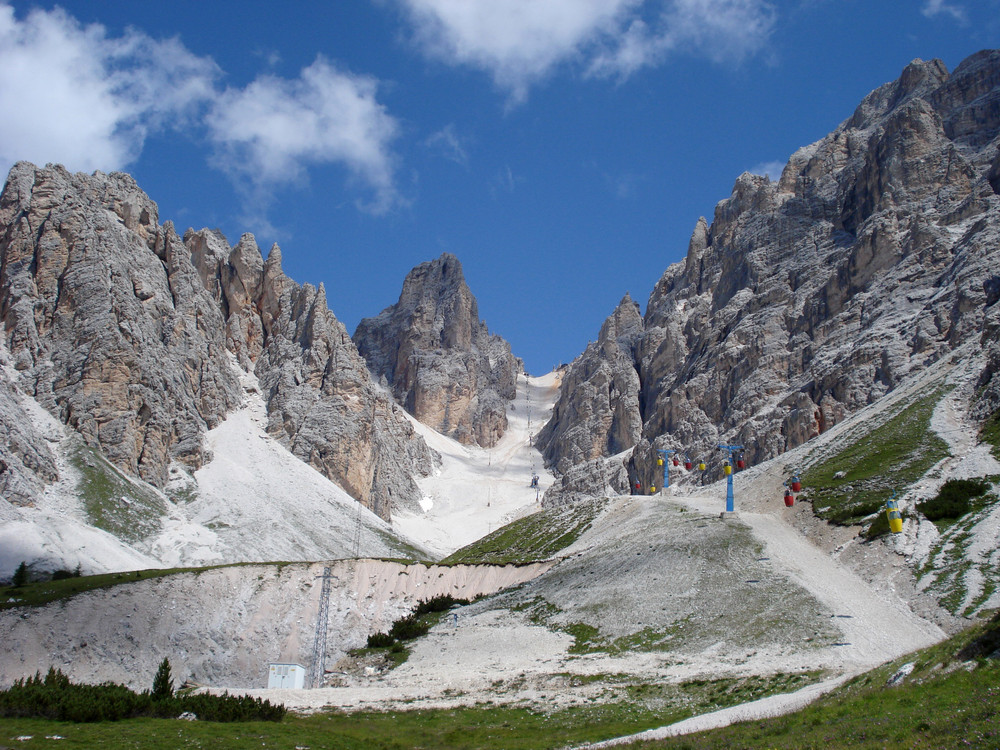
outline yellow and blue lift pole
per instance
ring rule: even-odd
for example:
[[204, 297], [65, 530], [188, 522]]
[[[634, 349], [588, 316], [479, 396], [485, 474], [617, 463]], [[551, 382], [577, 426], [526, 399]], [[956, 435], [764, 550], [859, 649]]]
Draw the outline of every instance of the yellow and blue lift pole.
[[657, 449], [657, 453], [661, 456], [660, 460], [663, 466], [663, 483], [662, 488], [664, 490], [669, 487], [669, 476], [668, 469], [670, 456], [677, 453], [679, 451], [670, 449], [664, 450]]
[[728, 452], [728, 458], [730, 471], [727, 475], [727, 487], [726, 512], [734, 512], [734, 497], [733, 480], [734, 472], [731, 470], [734, 465], [734, 454], [742, 452], [745, 448], [740, 445], [733, 445], [719, 444], [718, 448]]

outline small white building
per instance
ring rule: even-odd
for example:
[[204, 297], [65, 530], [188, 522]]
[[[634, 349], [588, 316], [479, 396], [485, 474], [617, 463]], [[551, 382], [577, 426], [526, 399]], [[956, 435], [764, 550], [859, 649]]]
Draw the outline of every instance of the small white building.
[[277, 663], [271, 663], [269, 666], [268, 681], [267, 688], [287, 688], [300, 689], [304, 688], [306, 679], [306, 668], [299, 664]]

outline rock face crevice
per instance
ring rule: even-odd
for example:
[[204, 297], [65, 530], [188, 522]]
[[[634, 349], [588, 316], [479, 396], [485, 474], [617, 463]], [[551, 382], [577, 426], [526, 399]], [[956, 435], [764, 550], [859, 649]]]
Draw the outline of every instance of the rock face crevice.
[[[265, 262], [251, 234], [231, 248], [218, 231], [202, 230], [179, 237], [170, 221], [159, 225], [157, 207], [127, 174], [70, 174], [63, 167], [14, 166], [0, 200], [0, 303], [5, 345], [16, 381], [4, 384], [30, 396], [125, 472], [163, 488], [172, 460], [196, 469], [209, 460], [202, 437], [243, 402], [235, 363], [256, 374], [266, 392], [270, 433], [298, 457], [338, 483], [363, 504], [387, 519], [394, 504], [414, 505], [420, 496], [413, 477], [429, 472], [435, 458], [388, 397], [373, 383], [347, 332], [328, 307], [323, 288], [296, 284], [281, 271], [281, 250], [274, 246]], [[7, 424], [2, 483], [17, 474], [23, 504], [55, 475], [43, 441], [23, 439]]]
[[466, 283], [460, 262], [455, 256], [445, 253], [436, 260], [418, 265], [406, 276], [398, 302], [375, 317], [362, 319], [352, 338], [376, 377], [385, 379], [395, 397], [416, 419], [463, 443], [491, 447], [500, 440], [507, 428], [506, 406], [516, 397], [516, 377], [523, 369], [522, 362], [511, 354], [510, 345], [500, 337], [490, 334], [485, 323], [480, 320], [477, 301]]
[[[983, 400], [996, 400], [997, 267], [1000, 263], [1000, 199], [993, 185], [1000, 144], [1000, 51], [983, 51], [963, 61], [950, 76], [941, 61], [913, 61], [896, 80], [867, 95], [852, 116], [827, 137], [792, 154], [778, 182], [748, 173], [738, 177], [731, 196], [717, 205], [712, 222], [698, 220], [684, 260], [668, 268], [652, 290], [630, 358], [622, 355], [615, 370], [620, 378], [638, 372], [642, 424], [635, 462], [645, 464], [656, 459], [651, 446], [706, 452], [722, 441], [744, 444], [750, 461], [768, 459], [800, 444], [889, 392], [902, 380], [964, 345], [986, 350], [988, 366], [981, 377]], [[577, 414], [587, 413], [594, 396], [585, 388], [568, 385], [544, 433], [546, 458], [561, 471], [578, 462], [611, 452], [576, 428]], [[590, 383], [593, 344], [570, 368], [563, 383]], [[618, 396], [619, 410], [633, 412], [633, 395]], [[979, 410], [996, 410], [992, 401]]]

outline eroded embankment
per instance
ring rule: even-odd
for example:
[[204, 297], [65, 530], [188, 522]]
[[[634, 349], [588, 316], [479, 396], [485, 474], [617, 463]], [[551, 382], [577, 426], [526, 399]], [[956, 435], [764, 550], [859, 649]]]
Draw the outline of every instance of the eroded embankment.
[[109, 680], [140, 688], [148, 688], [163, 657], [169, 658], [176, 679], [235, 688], [264, 687], [269, 662], [311, 664], [324, 566], [332, 568], [327, 635], [327, 663], [333, 663], [350, 649], [364, 645], [369, 633], [385, 630], [419, 601], [443, 594], [469, 599], [519, 584], [547, 571], [549, 563], [515, 566], [464, 565], [439, 566], [361, 559], [326, 563], [250, 564], [168, 576], [85, 593], [42, 607], [0, 611], [0, 684], [7, 686], [14, 680], [56, 666], [76, 681], [96, 683]]

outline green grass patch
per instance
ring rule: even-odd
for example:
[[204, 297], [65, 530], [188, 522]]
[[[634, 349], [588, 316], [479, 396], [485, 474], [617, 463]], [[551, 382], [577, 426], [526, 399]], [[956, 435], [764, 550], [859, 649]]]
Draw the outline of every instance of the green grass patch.
[[70, 450], [69, 461], [79, 473], [77, 489], [91, 524], [129, 543], [136, 543], [158, 531], [167, 509], [166, 503], [153, 489], [127, 477], [97, 451], [79, 442]]
[[972, 500], [982, 496], [990, 489], [990, 484], [984, 479], [952, 479], [945, 482], [933, 498], [917, 502], [916, 507], [929, 520], [934, 521], [945, 520], [954, 521], [969, 512], [972, 508]]
[[979, 440], [992, 446], [991, 453], [1000, 461], [1000, 409], [992, 413], [984, 422], [979, 432]]
[[[983, 657], [1000, 646], [1000, 623], [995, 616], [991, 622], [980, 624], [943, 643], [892, 662], [856, 678], [801, 711], [776, 718], [744, 722], [716, 730], [658, 741], [632, 744], [634, 748], [685, 748], [689, 750], [705, 750], [718, 747], [799, 749], [804, 748], [920, 748], [924, 749], [962, 747], [995, 749], [1000, 746], [1000, 662]], [[888, 680], [905, 663], [912, 663], [915, 669], [897, 686], [887, 685]]]
[[802, 475], [806, 498], [812, 501], [814, 511], [819, 517], [837, 524], [852, 525], [861, 523], [882, 509], [893, 493], [915, 482], [935, 464], [949, 455], [947, 443], [930, 430], [930, 417], [943, 392], [936, 391], [905, 407], [883, 424], [834, 455], [809, 467]]
[[[156, 750], [171, 748], [207, 748], [233, 750], [255, 747], [289, 750], [298, 747], [333, 750], [436, 748], [440, 750], [545, 750], [598, 741], [669, 724], [696, 714], [802, 686], [818, 678], [816, 672], [723, 679], [691, 679], [679, 684], [634, 682], [629, 675], [590, 675], [569, 684], [591, 689], [604, 683], [618, 698], [558, 710], [488, 705], [452, 709], [345, 713], [329, 712], [306, 716], [287, 715], [282, 721], [224, 724], [146, 718], [86, 724], [30, 719], [0, 719], [0, 743], [27, 748], [117, 747]], [[629, 745], [640, 748], [817, 748], [995, 748], [1000, 746], [1000, 663], [993, 657], [1000, 642], [1000, 616], [995, 616], [950, 639], [862, 674], [803, 710], [780, 717], [739, 723], [725, 728], [658, 741]], [[914, 667], [898, 686], [888, 686], [888, 679], [909, 662]]]
[[[516, 706], [484, 705], [454, 709], [343, 713], [336, 711], [304, 716], [288, 715], [280, 722], [255, 722], [221, 725], [210, 722], [167, 721], [160, 719], [136, 719], [96, 724], [77, 724], [24, 719], [0, 719], [0, 742], [29, 735], [33, 739], [15, 742], [17, 747], [40, 748], [109, 747], [153, 749], [210, 747], [214, 750], [242, 750], [250, 747], [290, 749], [307, 747], [313, 750], [410, 750], [417, 747], [439, 750], [472, 750], [476, 749], [531, 750], [554, 749], [621, 736], [664, 725], [776, 690], [796, 689], [816, 676], [803, 674], [711, 680], [693, 680], [682, 683], [637, 683], [628, 675], [605, 675], [581, 677], [578, 684], [589, 687], [605, 682], [613, 692], [610, 700], [601, 700], [557, 710]], [[62, 740], [46, 739], [57, 734]]]
[[605, 506], [605, 500], [593, 500], [558, 508], [545, 509], [515, 521], [452, 554], [443, 560], [442, 564], [522, 564], [549, 559], [573, 543], [589, 528]]
[[[994, 593], [1000, 580], [1000, 566], [994, 561], [995, 555], [980, 555], [970, 559], [968, 549], [977, 537], [977, 530], [982, 522], [993, 513], [1000, 499], [994, 493], [986, 493], [970, 500], [970, 510], [958, 520], [944, 519], [935, 522], [941, 533], [922, 564], [916, 571], [917, 577], [928, 592], [934, 595], [942, 606], [954, 614], [968, 617], [977, 614]], [[996, 477], [988, 477], [987, 480], [996, 481]]]
[[84, 592], [99, 589], [182, 573], [199, 573], [209, 570], [244, 565], [248, 563], [236, 563], [234, 564], [184, 568], [154, 569], [65, 578], [41, 582], [31, 582], [19, 587], [8, 586], [0, 587], [0, 610], [22, 607], [42, 606], [55, 601], [63, 600]]

